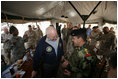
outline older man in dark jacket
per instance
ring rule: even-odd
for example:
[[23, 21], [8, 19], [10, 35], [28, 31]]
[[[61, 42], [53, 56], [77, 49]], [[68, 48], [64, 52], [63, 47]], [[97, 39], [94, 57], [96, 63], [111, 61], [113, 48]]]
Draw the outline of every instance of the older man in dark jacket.
[[[56, 73], [57, 73], [61, 58], [64, 58], [62, 57], [63, 55], [63, 44], [61, 38], [58, 37], [57, 32], [55, 28], [50, 26], [50, 28], [49, 26], [46, 30], [46, 36], [42, 37], [39, 41], [37, 45], [36, 51], [34, 57], [33, 67], [34, 71], [32, 73], [32, 77], [35, 77], [37, 75], [38, 69], [40, 72], [43, 68], [42, 75], [41, 77], [41, 74], [39, 74], [41, 78], [42, 77], [46, 77], [44, 78], [48, 77], [46, 78], [56, 77]], [[39, 63], [40, 65], [42, 61], [42, 68], [40, 68]]]

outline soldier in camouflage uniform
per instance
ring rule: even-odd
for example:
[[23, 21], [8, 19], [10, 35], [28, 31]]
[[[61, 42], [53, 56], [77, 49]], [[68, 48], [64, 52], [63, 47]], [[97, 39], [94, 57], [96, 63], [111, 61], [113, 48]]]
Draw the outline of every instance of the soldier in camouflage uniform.
[[[71, 33], [72, 30], [78, 29], [77, 26], [74, 26], [70, 31], [70, 33], [67, 44], [66, 45], [66, 50], [64, 54], [64, 58], [68, 60], [74, 51], [75, 46], [73, 45]], [[66, 76], [62, 73], [64, 72], [62, 67], [61, 64], [64, 62], [61, 62], [59, 69], [58, 73], [58, 77], [62, 77], [62, 78]], [[66, 36], [66, 38], [67, 38], [67, 37]], [[63, 61], [64, 61], [64, 60], [63, 59]]]
[[16, 27], [12, 26], [10, 28], [10, 34], [14, 35], [13, 36], [10, 40], [11, 44], [12, 56], [12, 63], [13, 63], [19, 59], [20, 59], [25, 55], [26, 51], [24, 45], [25, 41], [26, 43], [28, 39], [27, 35], [24, 35], [23, 38], [19, 36], [18, 35], [18, 31]]
[[98, 26], [94, 26], [92, 31], [90, 35], [90, 37], [91, 41], [89, 45], [92, 47], [90, 48], [94, 48], [97, 43], [96, 37], [97, 38], [98, 38], [101, 32], [98, 30]]
[[[104, 34], [100, 35], [101, 36], [96, 39], [99, 41], [100, 41], [100, 49], [98, 50], [98, 54], [103, 55], [103, 57], [107, 62], [106, 68], [107, 67], [109, 66], [109, 57], [111, 56], [109, 56], [111, 52], [115, 51], [116, 47], [116, 37], [113, 33], [109, 32], [109, 28], [108, 27], [104, 27], [103, 30]], [[106, 71], [108, 71], [107, 69]]]
[[43, 36], [43, 34], [38, 24], [37, 27], [37, 28], [35, 32], [36, 32], [36, 46], [38, 42]]
[[67, 29], [65, 24], [64, 27], [62, 30], [63, 40], [66, 41], [67, 39]]
[[63, 68], [65, 68], [64, 74], [68, 76], [69, 77], [79, 78], [83, 78], [90, 77], [91, 70], [94, 60], [95, 60], [93, 55], [89, 49], [88, 48], [86, 42], [87, 35], [86, 34], [86, 30], [84, 29], [80, 29], [72, 31], [71, 36], [72, 34], [73, 38], [72, 41], [74, 42], [74, 46], [76, 46], [75, 50], [74, 51], [69, 59], [70, 60], [65, 60], [65, 61], [62, 65]]
[[110, 31], [111, 33], [115, 34], [114, 28], [112, 27], [111, 26]]
[[67, 30], [66, 25], [64, 25], [64, 29], [63, 27], [61, 34], [62, 33], [63, 38], [63, 42], [64, 52], [66, 52], [66, 48], [67, 40], [67, 32], [68, 28]]
[[[66, 55], [65, 56], [68, 60], [69, 58], [73, 52], [75, 47], [73, 44], [72, 39], [71, 33], [70, 33], [66, 47]], [[76, 26], [74, 26], [71, 31], [74, 30], [78, 29], [78, 27]]]
[[28, 42], [26, 42], [26, 46], [27, 44], [26, 49], [31, 48], [35, 48], [36, 40], [36, 34], [34, 30], [33, 32], [31, 25], [28, 26], [29, 29], [30, 30], [26, 31], [24, 35], [27, 35], [28, 37]]
[[3, 43], [4, 54], [3, 54], [5, 58], [5, 62], [7, 65], [11, 64], [11, 60], [10, 62], [11, 57], [10, 44], [10, 39], [12, 36], [9, 32], [7, 28], [8, 27], [5, 27], [3, 28], [4, 32], [5, 33], [1, 34], [1, 43]]

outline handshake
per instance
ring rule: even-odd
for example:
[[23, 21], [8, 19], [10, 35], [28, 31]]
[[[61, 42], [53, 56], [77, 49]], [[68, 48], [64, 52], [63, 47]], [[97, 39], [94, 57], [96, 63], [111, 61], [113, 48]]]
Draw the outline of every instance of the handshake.
[[71, 72], [71, 68], [68, 62], [69, 61], [65, 59], [63, 63], [62, 64], [62, 68], [66, 69], [64, 71], [64, 75], [70, 76], [71, 74], [70, 70]]

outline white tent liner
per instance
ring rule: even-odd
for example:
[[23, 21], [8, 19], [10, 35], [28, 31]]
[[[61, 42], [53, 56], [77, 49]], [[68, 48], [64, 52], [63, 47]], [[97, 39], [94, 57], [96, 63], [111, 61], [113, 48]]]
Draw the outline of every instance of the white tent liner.
[[[1, 10], [4, 14], [5, 13], [12, 15], [21, 16], [29, 18], [37, 18], [41, 19], [44, 18], [48, 18], [59, 19], [72, 22], [74, 24], [84, 23], [83, 22], [83, 21], [76, 11], [74, 9], [69, 3], [68, 1], [2, 1], [1, 4]], [[97, 8], [96, 8], [94, 13], [88, 18], [87, 22], [97, 22], [104, 21], [113, 22], [117, 22], [117, 1], [102, 1]], [[71, 1], [71, 2], [79, 12], [82, 15], [89, 15], [90, 13], [98, 3], [100, 1]], [[63, 15], [69, 17], [64, 19], [61, 16]]]

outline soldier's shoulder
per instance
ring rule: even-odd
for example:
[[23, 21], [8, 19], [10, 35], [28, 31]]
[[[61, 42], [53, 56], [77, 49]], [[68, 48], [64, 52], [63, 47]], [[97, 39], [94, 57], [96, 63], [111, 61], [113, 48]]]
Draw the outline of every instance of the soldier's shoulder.
[[109, 32], [106, 37], [109, 38], [115, 37], [115, 34], [114, 34], [110, 32]]
[[29, 33], [28, 29], [26, 32], [25, 30], [25, 33]]

